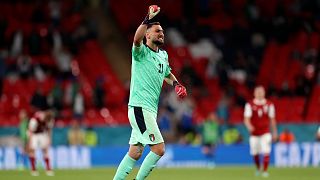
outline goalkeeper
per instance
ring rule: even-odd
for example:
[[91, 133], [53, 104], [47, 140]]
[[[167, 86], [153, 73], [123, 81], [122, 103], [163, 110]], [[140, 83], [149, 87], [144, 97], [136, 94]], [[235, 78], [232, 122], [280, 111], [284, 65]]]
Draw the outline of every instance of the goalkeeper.
[[[169, 65], [167, 52], [159, 48], [160, 46], [164, 44], [164, 32], [159, 22], [153, 22], [153, 18], [160, 12], [160, 7], [154, 5], [149, 6], [148, 13], [145, 19], [136, 31], [134, 38], [132, 50], [132, 61], [131, 76], [130, 95], [128, 107], [128, 116], [132, 129], [129, 145], [130, 144], [129, 150], [119, 165], [113, 180], [123, 180], [130, 173], [136, 162], [142, 155], [145, 145], [149, 145], [151, 150], [144, 160], [136, 176], [136, 180], [140, 180], [145, 179], [156, 165], [157, 161], [165, 154], [165, 146], [163, 138], [156, 122], [159, 99], [164, 79], [169, 84], [173, 86], [179, 98], [183, 98], [187, 96], [186, 88], [180, 84], [172, 73]], [[143, 44], [144, 36], [146, 39], [146, 44]]]

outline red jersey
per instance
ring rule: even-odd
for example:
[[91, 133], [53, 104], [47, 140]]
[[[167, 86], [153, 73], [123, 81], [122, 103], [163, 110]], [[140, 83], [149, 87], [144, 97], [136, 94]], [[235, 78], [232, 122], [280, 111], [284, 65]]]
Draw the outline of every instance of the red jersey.
[[53, 121], [51, 120], [45, 120], [45, 113], [41, 111], [38, 112], [37, 111], [31, 119], [29, 123], [29, 130], [30, 130], [34, 133], [44, 133], [49, 131], [53, 126]]
[[254, 131], [250, 134], [252, 135], [259, 136], [270, 132], [270, 120], [271, 118], [275, 118], [275, 109], [273, 103], [270, 101], [265, 99], [260, 101], [255, 99], [245, 104], [247, 105], [245, 105], [244, 117], [249, 118], [251, 123], [254, 128]]

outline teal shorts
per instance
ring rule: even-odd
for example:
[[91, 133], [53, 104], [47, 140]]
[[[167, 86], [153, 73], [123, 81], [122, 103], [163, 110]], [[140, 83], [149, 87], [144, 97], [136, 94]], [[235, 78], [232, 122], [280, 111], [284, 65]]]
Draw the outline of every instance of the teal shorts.
[[128, 116], [132, 129], [131, 135], [130, 139], [129, 144], [134, 145], [141, 143], [143, 146], [148, 145], [153, 145], [161, 143], [165, 142], [164, 141], [158, 126], [157, 121], [157, 113], [144, 109], [141, 107], [137, 107], [129, 106], [128, 109]]

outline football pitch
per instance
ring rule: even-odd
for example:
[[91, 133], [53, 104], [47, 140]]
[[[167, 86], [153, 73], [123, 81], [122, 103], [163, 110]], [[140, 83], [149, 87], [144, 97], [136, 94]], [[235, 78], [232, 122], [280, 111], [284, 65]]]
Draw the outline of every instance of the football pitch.
[[[254, 174], [254, 167], [218, 167], [213, 169], [203, 168], [159, 168], [154, 170], [148, 178], [150, 180], [257, 180], [261, 179], [278, 180], [320, 180], [320, 168], [270, 168], [270, 174], [269, 178], [257, 177]], [[36, 180], [34, 179], [48, 180], [111, 180], [115, 172], [116, 168], [94, 168], [96, 169], [80, 170], [55, 170], [55, 177], [49, 177], [45, 175], [43, 171], [40, 171], [40, 176], [36, 177], [32, 177], [29, 172], [25, 170], [21, 171], [3, 170], [0, 171], [0, 180]], [[137, 169], [133, 169], [135, 170], [128, 176], [127, 180], [132, 180], [137, 173]]]

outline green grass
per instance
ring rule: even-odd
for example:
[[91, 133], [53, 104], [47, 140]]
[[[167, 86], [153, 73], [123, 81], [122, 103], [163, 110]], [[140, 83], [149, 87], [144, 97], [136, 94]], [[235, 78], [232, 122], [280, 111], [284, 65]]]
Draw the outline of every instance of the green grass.
[[[148, 179], [151, 180], [220, 180], [259, 180], [263, 179], [274, 180], [320, 180], [320, 168], [270, 168], [270, 178], [255, 177], [253, 167], [219, 167], [214, 169], [198, 168], [167, 168], [155, 169], [151, 174]], [[58, 180], [111, 180], [115, 172], [116, 168], [95, 168], [97, 169], [81, 170], [55, 170], [55, 177], [47, 177], [42, 170], [39, 177], [32, 177], [29, 173], [29, 171], [10, 171], [0, 170], [0, 179], [3, 180], [49, 180], [53, 179]], [[136, 168], [128, 177], [127, 179], [132, 180], [137, 172]]]

